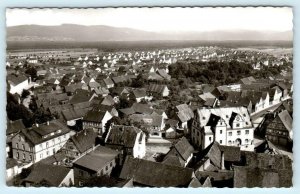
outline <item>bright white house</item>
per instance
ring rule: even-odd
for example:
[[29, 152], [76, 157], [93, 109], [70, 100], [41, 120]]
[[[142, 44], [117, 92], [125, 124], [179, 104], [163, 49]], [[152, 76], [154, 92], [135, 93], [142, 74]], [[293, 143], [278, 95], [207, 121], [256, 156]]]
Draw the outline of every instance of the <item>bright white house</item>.
[[192, 142], [195, 146], [204, 149], [208, 146], [214, 141], [217, 141], [220, 145], [235, 146], [239, 146], [243, 150], [253, 151], [254, 149], [253, 141], [254, 137], [254, 128], [250, 119], [248, 111], [245, 107], [229, 107], [227, 108], [208, 108], [197, 109], [193, 122], [191, 134]]

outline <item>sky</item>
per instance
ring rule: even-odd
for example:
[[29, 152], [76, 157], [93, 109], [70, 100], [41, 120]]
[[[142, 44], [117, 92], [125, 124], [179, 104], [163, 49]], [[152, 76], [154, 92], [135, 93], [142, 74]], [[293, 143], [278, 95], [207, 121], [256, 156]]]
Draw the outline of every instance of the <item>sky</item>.
[[249, 7], [245, 8], [241, 7], [231, 8], [232, 7], [223, 8], [219, 7], [215, 8], [209, 7], [203, 8], [111, 8], [67, 9], [60, 9], [54, 8], [42, 9], [38, 8], [30, 9], [19, 8], [6, 10], [6, 20], [7, 26], [11, 26], [31, 24], [52, 26], [64, 24], [97, 25], [106, 25], [116, 27], [125, 27], [148, 31], [162, 32], [167, 31], [196, 31], [239, 30], [272, 31], [288, 31], [293, 29], [293, 13], [292, 8], [286, 7], [279, 7], [275, 8], [271, 7]]

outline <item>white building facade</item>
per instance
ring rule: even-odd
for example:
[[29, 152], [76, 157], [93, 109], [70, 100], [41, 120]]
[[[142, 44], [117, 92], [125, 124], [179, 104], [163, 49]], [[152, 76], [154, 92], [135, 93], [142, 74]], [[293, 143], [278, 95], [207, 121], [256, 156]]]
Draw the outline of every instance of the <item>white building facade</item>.
[[254, 128], [250, 119], [248, 111], [245, 107], [229, 107], [227, 108], [217, 108], [205, 109], [207, 108], [197, 110], [193, 122], [191, 134], [192, 142], [195, 146], [204, 149], [212, 143], [212, 142], [217, 141], [220, 145], [233, 146], [239, 146], [243, 150], [253, 151], [254, 149], [253, 141], [254, 137]]

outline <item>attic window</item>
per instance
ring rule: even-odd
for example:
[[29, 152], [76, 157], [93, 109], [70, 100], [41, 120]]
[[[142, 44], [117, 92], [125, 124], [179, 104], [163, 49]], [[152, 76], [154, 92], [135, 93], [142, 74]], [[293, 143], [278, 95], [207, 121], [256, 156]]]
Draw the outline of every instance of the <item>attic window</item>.
[[244, 112], [243, 116], [246, 117], [246, 114]]
[[226, 119], [227, 118], [230, 116], [226, 115]]
[[203, 116], [202, 119], [205, 120], [207, 118]]

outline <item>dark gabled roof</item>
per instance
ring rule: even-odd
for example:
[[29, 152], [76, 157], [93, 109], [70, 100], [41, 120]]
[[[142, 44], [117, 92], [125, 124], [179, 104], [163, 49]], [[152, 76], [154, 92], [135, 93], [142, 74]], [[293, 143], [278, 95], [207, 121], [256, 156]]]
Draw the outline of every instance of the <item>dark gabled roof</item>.
[[232, 146], [227, 146], [219, 145], [220, 150], [223, 152], [224, 152], [224, 159], [225, 161], [238, 162], [241, 160], [241, 156], [240, 147]]
[[94, 146], [95, 146], [95, 142], [97, 137], [97, 133], [95, 133], [93, 129], [85, 129], [77, 133], [71, 137], [70, 141], [72, 141], [80, 153], [83, 153]]
[[158, 69], [157, 72], [159, 75], [168, 80], [172, 79], [171, 78], [171, 76], [167, 73], [165, 69]]
[[176, 150], [185, 161], [187, 161], [188, 158], [193, 154], [194, 150], [193, 146], [191, 145], [185, 137], [182, 137], [174, 146], [173, 148], [176, 149]]
[[165, 85], [154, 84], [150, 84], [148, 87], [148, 91], [151, 92], [152, 92], [156, 93], [161, 94], [167, 86]]
[[75, 92], [75, 93], [70, 100], [71, 105], [72, 104], [76, 104], [79, 103], [86, 102], [90, 101], [92, 96], [93, 96], [93, 92], [87, 91], [88, 90], [77, 89]]
[[81, 89], [83, 85], [83, 83], [75, 83], [77, 84], [73, 84], [66, 86], [65, 87], [65, 91], [67, 92], [71, 92], [72, 93], [76, 91], [77, 89]]
[[89, 110], [83, 118], [84, 121], [93, 122], [98, 122], [98, 123], [102, 122], [103, 117], [104, 118], [106, 111], [100, 111], [90, 110], [90, 112]]
[[161, 163], [154, 162], [146, 160], [129, 157], [127, 157], [121, 171], [120, 178], [124, 179], [128, 179], [132, 178], [135, 183], [147, 186], [154, 187], [184, 187], [188, 186], [194, 174], [193, 169], [180, 167], [171, 165], [168, 165]]
[[74, 166], [85, 167], [83, 168], [88, 169], [93, 172], [97, 172], [102, 169], [110, 162], [114, 160], [118, 155], [120, 153], [112, 149], [102, 146], [98, 146], [92, 151], [88, 153], [74, 162]]
[[71, 169], [62, 166], [54, 165], [50, 165], [41, 163], [37, 163], [36, 165], [35, 163], [31, 172], [28, 177], [24, 180], [26, 182], [37, 183], [37, 184], [43, 181], [45, 181], [52, 186], [59, 186], [66, 176], [67, 176]]
[[146, 91], [144, 88], [140, 88], [139, 89], [135, 89], [134, 88], [133, 93], [136, 98], [146, 97], [147, 96]]
[[7, 74], [7, 79], [9, 83], [15, 86], [29, 79], [25, 76], [21, 74], [18, 75], [14, 74], [9, 74], [8, 76]]
[[105, 143], [108, 144], [114, 145], [118, 145], [130, 148], [134, 147], [135, 142], [138, 134], [139, 132], [140, 134], [141, 130], [133, 126], [115, 125], [113, 125], [109, 131], [106, 138]]
[[22, 119], [18, 119], [20, 120], [11, 121], [10, 119], [7, 123], [7, 128], [6, 133], [7, 135], [18, 132], [19, 131], [22, 129], [25, 129], [25, 127], [22, 121]]
[[108, 84], [109, 85], [114, 85], [114, 83], [111, 78], [105, 78], [107, 79], [103, 79], [103, 80], [107, 87]]
[[107, 97], [106, 95], [101, 103], [102, 105], [106, 105], [111, 106], [115, 104], [115, 102], [112, 97], [113, 96], [107, 95]]
[[151, 109], [150, 105], [147, 104], [135, 103], [132, 105], [132, 109], [133, 109], [135, 113], [146, 114], [151, 114], [153, 111], [153, 109]]
[[169, 165], [173, 165], [182, 167], [182, 163], [180, 161], [179, 157], [178, 157], [175, 155], [167, 154], [164, 159], [162, 163], [165, 164]]
[[[54, 138], [60, 136], [69, 132], [71, 130], [68, 128], [62, 123], [58, 120], [51, 120], [53, 121], [49, 121], [49, 125], [47, 124], [39, 124], [38, 126], [34, 126], [30, 128], [26, 128], [20, 131], [21, 134], [30, 142], [34, 145], [42, 143]], [[49, 135], [52, 133], [54, 133], [53, 135]], [[47, 137], [44, 137], [46, 136], [47, 134]], [[58, 131], [61, 130], [60, 132]]]

